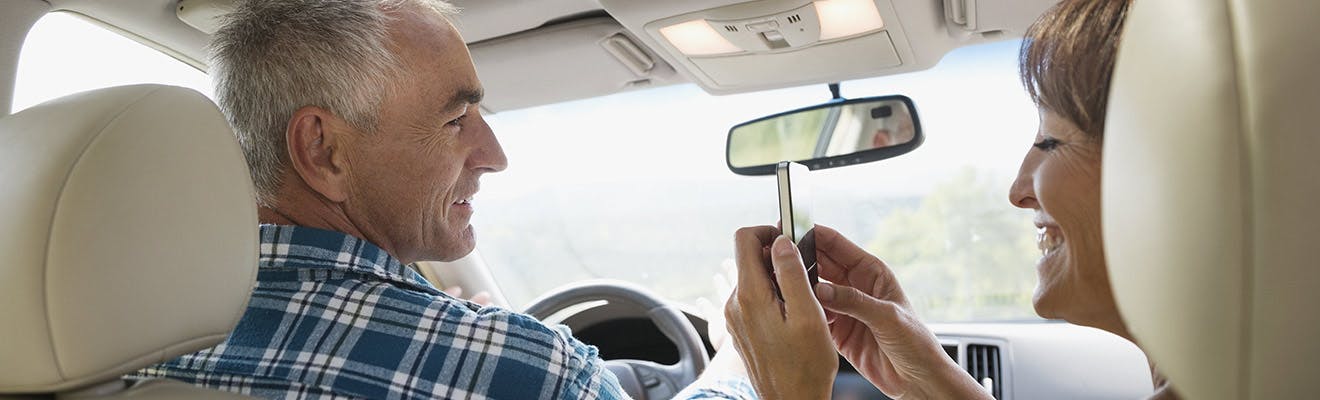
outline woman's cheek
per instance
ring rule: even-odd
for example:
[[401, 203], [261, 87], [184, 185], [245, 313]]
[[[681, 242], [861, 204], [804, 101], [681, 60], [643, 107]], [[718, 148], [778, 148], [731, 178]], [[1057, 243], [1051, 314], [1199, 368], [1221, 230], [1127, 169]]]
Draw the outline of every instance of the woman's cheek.
[[1107, 277], [1105, 273], [1101, 212], [1100, 179], [1101, 169], [1098, 145], [1094, 148], [1087, 147], [1066, 159], [1067, 163], [1061, 170], [1060, 185], [1062, 191], [1058, 194], [1061, 198], [1059, 222], [1064, 230], [1070, 255], [1070, 268], [1079, 274], [1080, 283], [1090, 289], [1094, 287], [1107, 284]]
[[1043, 164], [1037, 182], [1042, 209], [1051, 216], [1063, 231], [1064, 241], [1061, 257], [1053, 260], [1056, 265], [1052, 265], [1042, 271], [1042, 291], [1037, 309], [1043, 316], [1066, 319], [1090, 313], [1097, 295], [1108, 292], [1108, 281], [1104, 265], [1103, 245], [1100, 224], [1100, 169], [1098, 152], [1072, 150], [1056, 154]]

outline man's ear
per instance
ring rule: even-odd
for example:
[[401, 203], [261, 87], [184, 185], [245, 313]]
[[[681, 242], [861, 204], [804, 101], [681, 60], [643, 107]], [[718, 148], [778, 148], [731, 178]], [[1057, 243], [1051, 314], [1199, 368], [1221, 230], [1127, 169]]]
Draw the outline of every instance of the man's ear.
[[305, 106], [295, 111], [286, 130], [287, 149], [291, 166], [296, 173], [307, 186], [331, 202], [339, 203], [347, 200], [349, 179], [346, 154], [342, 146], [349, 126], [327, 110], [313, 106]]

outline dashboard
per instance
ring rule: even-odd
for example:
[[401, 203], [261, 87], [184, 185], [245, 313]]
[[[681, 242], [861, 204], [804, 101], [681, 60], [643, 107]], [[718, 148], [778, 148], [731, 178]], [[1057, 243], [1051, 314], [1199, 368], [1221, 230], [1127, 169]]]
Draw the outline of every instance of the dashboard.
[[[930, 324], [946, 352], [998, 399], [1138, 399], [1147, 397], [1153, 392], [1149, 365], [1143, 353], [1132, 343], [1104, 331], [1053, 321], [1024, 321], [1017, 322]], [[642, 313], [622, 305], [599, 304], [594, 307], [578, 310], [560, 322], [571, 328], [577, 338], [598, 348], [603, 359], [639, 359], [670, 365], [678, 361], [678, 350]], [[834, 399], [888, 399], [860, 375], [847, 361], [840, 357], [840, 366], [834, 389]], [[707, 322], [691, 313], [687, 313], [711, 353], [715, 352], [707, 336]]]

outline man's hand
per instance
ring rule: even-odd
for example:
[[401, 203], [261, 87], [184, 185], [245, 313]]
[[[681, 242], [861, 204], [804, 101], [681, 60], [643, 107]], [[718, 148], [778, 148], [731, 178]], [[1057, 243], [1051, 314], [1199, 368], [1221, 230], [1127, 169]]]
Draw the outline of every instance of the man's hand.
[[720, 265], [723, 272], [714, 274], [711, 278], [715, 296], [698, 298], [695, 305], [703, 318], [707, 321], [707, 334], [714, 349], [718, 352], [724, 349], [725, 343], [731, 343], [724, 316], [723, 307], [729, 300], [737, 283], [736, 263], [731, 259], [727, 259]]
[[[481, 291], [474, 295], [468, 300], [484, 307], [491, 305], [491, 298], [489, 292]], [[443, 290], [447, 294], [455, 298], [462, 299], [463, 289], [459, 286], [453, 286]]]
[[846, 239], [835, 230], [818, 225], [815, 229], [818, 267], [821, 278], [834, 284], [823, 282], [817, 285], [816, 295], [820, 302], [829, 312], [830, 334], [839, 351], [865, 377], [891, 398], [913, 399], [950, 398], [968, 399], [991, 397], [942, 350], [937, 339], [917, 317], [892, 271], [880, 260]]
[[[765, 399], [824, 399], [830, 397], [838, 365], [837, 355], [827, 327], [824, 312], [814, 296], [797, 248], [773, 226], [741, 228], [736, 235], [736, 256], [738, 268], [738, 285], [726, 306], [726, 320], [736, 348], [742, 356], [749, 377], [760, 396]], [[769, 256], [773, 269], [773, 276], [766, 270], [765, 247], [770, 246]], [[777, 285], [783, 296], [782, 302], [774, 291]]]

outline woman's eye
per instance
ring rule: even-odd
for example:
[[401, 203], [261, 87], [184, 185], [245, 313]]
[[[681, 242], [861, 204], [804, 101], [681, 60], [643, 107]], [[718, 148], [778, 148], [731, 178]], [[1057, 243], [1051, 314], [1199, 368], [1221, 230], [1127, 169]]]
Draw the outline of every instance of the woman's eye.
[[1062, 143], [1059, 140], [1054, 138], [1047, 137], [1035, 143], [1034, 142], [1033, 146], [1044, 151], [1048, 151], [1052, 150]]

